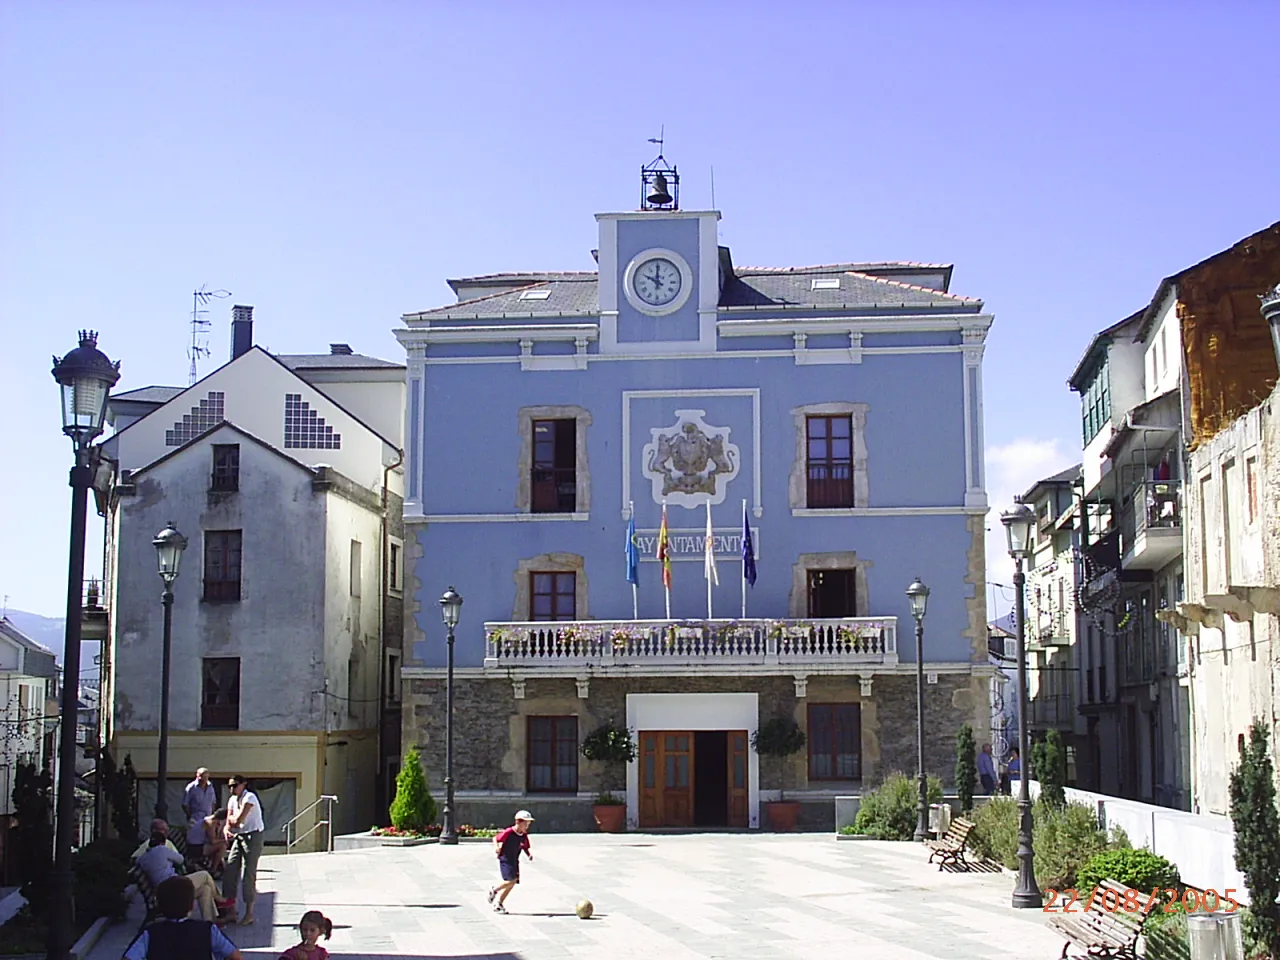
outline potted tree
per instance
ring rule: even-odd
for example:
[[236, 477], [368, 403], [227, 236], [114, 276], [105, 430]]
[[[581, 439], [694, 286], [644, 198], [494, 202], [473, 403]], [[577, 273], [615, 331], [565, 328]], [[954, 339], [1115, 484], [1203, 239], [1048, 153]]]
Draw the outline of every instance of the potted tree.
[[[615, 777], [609, 775], [619, 767], [633, 761], [636, 756], [636, 746], [629, 730], [610, 721], [598, 727], [582, 741], [580, 752], [585, 758], [606, 764], [606, 787], [611, 786]], [[624, 799], [605, 789], [595, 797], [592, 813], [601, 832], [620, 832], [625, 828], [626, 808]]]
[[778, 801], [766, 802], [766, 813], [771, 828], [776, 831], [791, 831], [795, 829], [799, 808], [799, 802], [785, 800], [785, 786], [788, 774], [787, 759], [805, 747], [807, 737], [792, 718], [778, 717], [765, 722], [752, 736], [752, 745], [760, 756], [776, 758], [782, 766], [781, 788]]

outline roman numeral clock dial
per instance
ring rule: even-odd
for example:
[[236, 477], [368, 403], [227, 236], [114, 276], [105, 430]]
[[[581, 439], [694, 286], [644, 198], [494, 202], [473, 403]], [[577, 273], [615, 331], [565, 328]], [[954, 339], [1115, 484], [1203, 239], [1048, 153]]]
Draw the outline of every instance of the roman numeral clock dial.
[[639, 265], [635, 271], [632, 282], [635, 296], [644, 303], [656, 307], [664, 306], [674, 301], [681, 291], [682, 277], [679, 268], [669, 260], [662, 258], [653, 258]]

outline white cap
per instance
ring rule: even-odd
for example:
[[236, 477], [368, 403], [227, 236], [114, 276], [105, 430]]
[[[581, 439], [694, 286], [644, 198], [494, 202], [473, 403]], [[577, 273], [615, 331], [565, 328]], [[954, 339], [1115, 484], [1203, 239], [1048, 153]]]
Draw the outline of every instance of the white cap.
[[535, 819], [529, 811], [523, 809], [516, 812], [514, 819], [517, 821], [527, 821], [531, 822]]

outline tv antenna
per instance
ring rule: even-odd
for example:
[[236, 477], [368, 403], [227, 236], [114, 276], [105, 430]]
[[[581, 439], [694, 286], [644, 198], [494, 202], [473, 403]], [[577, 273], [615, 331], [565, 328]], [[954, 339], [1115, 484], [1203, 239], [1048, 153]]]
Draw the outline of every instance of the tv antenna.
[[191, 312], [191, 342], [188, 352], [190, 361], [189, 376], [189, 385], [194, 385], [198, 379], [197, 364], [199, 359], [210, 355], [207, 336], [211, 321], [207, 318], [208, 310], [204, 309], [213, 298], [224, 299], [231, 296], [231, 292], [220, 289], [211, 291], [207, 289], [207, 284], [203, 284], [198, 290], [193, 291], [193, 308]]

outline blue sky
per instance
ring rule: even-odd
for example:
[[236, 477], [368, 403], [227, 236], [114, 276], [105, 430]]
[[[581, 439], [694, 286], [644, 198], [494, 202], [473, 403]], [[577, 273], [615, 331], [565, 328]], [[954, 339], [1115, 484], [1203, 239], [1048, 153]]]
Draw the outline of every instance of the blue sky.
[[[50, 356], [71, 349], [79, 326], [99, 329], [102, 349], [122, 363], [122, 387], [186, 383], [191, 290], [205, 283], [235, 295], [214, 305], [209, 370], [227, 356], [231, 303], [254, 304], [258, 343], [280, 352], [325, 351], [332, 340], [393, 360], [403, 357], [390, 332], [401, 313], [449, 301], [445, 277], [510, 269], [592, 269], [596, 211], [632, 208], [651, 137], [665, 124], [668, 158], [680, 165], [685, 208], [709, 206], [712, 167], [723, 238], [741, 265], [896, 259], [955, 263], [952, 291], [983, 298], [996, 317], [984, 367], [989, 486], [993, 504], [1078, 458], [1078, 402], [1063, 384], [1091, 335], [1147, 302], [1161, 278], [1280, 218], [1280, 126], [1276, 117], [1275, 49], [1280, 3], [875, 4], [263, 3], [62, 2], [11, 0], [0, 8], [0, 316], [4, 337], [0, 366], [6, 469], [0, 472], [0, 592], [12, 607], [56, 616], [64, 605], [69, 444], [60, 436]], [[88, 549], [88, 570], [100, 567], [100, 527]], [[1007, 583], [1007, 563], [992, 557], [992, 579]], [[993, 615], [1008, 608], [1007, 591], [995, 590]]]

